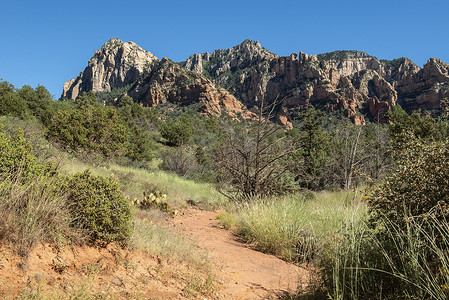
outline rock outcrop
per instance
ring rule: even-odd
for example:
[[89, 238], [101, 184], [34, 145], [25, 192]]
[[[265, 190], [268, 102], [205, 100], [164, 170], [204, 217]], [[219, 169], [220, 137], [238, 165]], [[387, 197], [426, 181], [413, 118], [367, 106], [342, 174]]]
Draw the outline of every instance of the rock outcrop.
[[229, 49], [216, 51], [212, 54], [207, 53], [192, 55], [187, 61], [185, 67], [196, 72], [208, 74], [214, 82], [226, 88], [247, 106], [252, 107], [262, 100], [269, 103], [277, 99], [281, 101], [283, 106], [282, 121], [278, 118], [280, 123], [285, 123], [285, 120], [311, 105], [326, 111], [340, 111], [355, 122], [361, 124], [365, 122], [363, 115], [377, 121], [384, 122], [386, 113], [399, 102], [408, 111], [417, 109], [438, 110], [442, 99], [449, 96], [448, 65], [440, 60], [432, 59], [421, 69], [408, 58], [401, 58], [393, 60], [380, 60], [361, 51], [338, 51], [316, 55], [309, 55], [302, 52], [285, 57], [280, 57], [262, 48], [258, 42], [246, 41], [242, 44]]
[[378, 59], [360, 51], [339, 51], [318, 55], [309, 55], [302, 52], [292, 54], [286, 57], [280, 57], [261, 47], [258, 42], [246, 41], [242, 44], [226, 50], [215, 51], [212, 55], [208, 53], [192, 55], [186, 62], [185, 67], [196, 72], [208, 74], [214, 82], [226, 88], [248, 107], [256, 106], [261, 100], [271, 104], [277, 98], [287, 110], [283, 115], [283, 120], [312, 105], [320, 109], [328, 111], [340, 111], [355, 122], [362, 124], [365, 122], [362, 114], [367, 114], [372, 118], [379, 121], [384, 121], [383, 115], [397, 103], [397, 94], [391, 83], [380, 74], [388, 74], [389, 78], [405, 76], [403, 69], [387, 67]]
[[152, 107], [167, 102], [178, 104], [190, 104], [194, 102], [199, 102], [204, 103], [199, 110], [209, 115], [220, 114], [223, 110], [232, 116], [237, 116], [234, 114], [240, 114], [244, 117], [254, 117], [255, 115], [247, 110], [245, 106], [226, 90], [218, 86], [204, 76], [200, 74], [186, 70], [177, 64], [164, 57], [159, 64], [154, 67], [148, 75], [134, 84], [129, 90], [127, 94], [144, 106]]
[[409, 74], [400, 81], [397, 86], [398, 96], [400, 99], [400, 103], [405, 109], [409, 111], [418, 109], [434, 111], [440, 109], [442, 99], [449, 98], [449, 65], [441, 60], [434, 58], [430, 58], [423, 68], [417, 72]]
[[123, 94], [127, 94], [142, 105], [151, 107], [167, 101], [178, 104], [189, 104], [202, 101], [201, 112], [208, 114], [220, 114], [223, 110], [233, 116], [240, 114], [244, 117], [254, 117], [254, 114], [248, 111], [245, 106], [226, 90], [218, 86], [210, 80], [197, 72], [188, 71], [166, 58], [160, 60], [149, 52], [144, 50], [132, 42], [123, 42], [117, 38], [113, 38], [103, 45], [101, 49], [97, 50], [85, 69], [79, 76], [66, 82], [64, 86], [62, 97], [74, 99], [83, 92], [89, 91], [98, 92], [109, 92], [115, 89], [124, 89]]
[[277, 107], [276, 121], [289, 128], [298, 112], [313, 106], [319, 109], [330, 112], [337, 111], [349, 118], [356, 124], [365, 124], [365, 117], [380, 122], [385, 122], [385, 115], [394, 105], [399, 104], [407, 110], [423, 109], [438, 113], [442, 99], [449, 96], [449, 66], [441, 60], [431, 58], [423, 68], [419, 68], [409, 58], [401, 58], [393, 60], [380, 60], [361, 51], [338, 51], [316, 55], [311, 55], [301, 52], [281, 57], [262, 47], [259, 42], [247, 40], [241, 44], [228, 49], [216, 50], [212, 53], [193, 54], [184, 63], [175, 63], [166, 58], [159, 60], [153, 55], [131, 42], [125, 43], [117, 39], [111, 39], [89, 60], [89, 66], [76, 78], [64, 83], [63, 97], [74, 99], [83, 91], [106, 92], [119, 88], [145, 106], [154, 106], [167, 101], [180, 104], [199, 102], [203, 103], [201, 111], [208, 114], [216, 114], [225, 111], [250, 117], [254, 115], [250, 111], [262, 102], [269, 104], [276, 101]]
[[120, 88], [133, 83], [155, 64], [160, 60], [149, 52], [144, 50], [136, 44], [132, 42], [123, 42], [117, 38], [113, 38], [103, 45], [101, 49], [95, 51], [94, 56], [89, 60], [88, 65], [79, 76], [71, 80], [67, 81], [64, 85], [62, 97], [65, 98], [74, 99], [83, 92], [87, 91], [100, 92], [108, 92], [115, 88]]

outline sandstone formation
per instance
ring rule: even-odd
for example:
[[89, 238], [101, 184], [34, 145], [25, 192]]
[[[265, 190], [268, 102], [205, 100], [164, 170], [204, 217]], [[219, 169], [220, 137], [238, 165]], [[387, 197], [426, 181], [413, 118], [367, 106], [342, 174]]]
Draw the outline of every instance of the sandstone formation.
[[135, 82], [145, 71], [150, 69], [159, 59], [149, 52], [144, 50], [133, 42], [123, 42], [117, 38], [113, 38], [105, 43], [101, 49], [95, 51], [94, 56], [89, 60], [88, 65], [80, 75], [74, 79], [67, 81], [64, 85], [62, 97], [65, 98], [74, 99], [83, 92], [89, 91], [98, 92], [108, 92], [115, 88], [120, 88]]
[[400, 81], [397, 87], [398, 94], [401, 100], [401, 105], [409, 111], [418, 109], [434, 111], [440, 109], [441, 100], [445, 98], [449, 98], [449, 65], [438, 59], [434, 58], [430, 58], [423, 68], [417, 72], [408, 74], [404, 79]]
[[210, 115], [215, 114], [220, 114], [223, 110], [232, 116], [236, 116], [235, 113], [240, 114], [244, 117], [253, 117], [254, 114], [248, 111], [245, 106], [226, 90], [216, 85], [204, 76], [200, 74], [186, 70], [177, 64], [164, 57], [159, 64], [154, 67], [148, 75], [134, 84], [128, 92], [129, 96], [136, 100], [144, 106], [152, 107], [168, 101], [177, 104], [190, 104], [194, 102], [200, 102], [204, 104], [200, 107], [200, 111]]
[[299, 112], [311, 106], [329, 112], [336, 112], [350, 119], [356, 124], [364, 125], [366, 117], [374, 121], [385, 122], [385, 114], [395, 105], [399, 104], [407, 110], [424, 109], [438, 114], [441, 100], [449, 95], [449, 66], [441, 60], [431, 58], [423, 68], [419, 68], [409, 58], [401, 58], [393, 60], [380, 60], [361, 51], [338, 51], [316, 55], [311, 55], [301, 52], [281, 57], [262, 47], [259, 42], [247, 40], [241, 44], [228, 49], [216, 50], [212, 53], [193, 54], [185, 62], [175, 63], [166, 58], [159, 60], [153, 55], [131, 42], [125, 43], [117, 39], [111, 39], [89, 60], [89, 66], [76, 78], [64, 83], [63, 97], [74, 99], [83, 91], [106, 92], [116, 89], [121, 89], [144, 106], [154, 106], [168, 101], [179, 104], [202, 103], [200, 110], [208, 114], [219, 114], [224, 110], [232, 115], [241, 114], [246, 117], [254, 116], [250, 111], [261, 103], [270, 104], [276, 100], [277, 108], [276, 121], [286, 127], [291, 129], [291, 122]]
[[419, 109], [437, 109], [441, 99], [448, 96], [447, 63], [433, 59], [421, 69], [409, 59], [401, 58], [390, 61], [378, 59], [360, 51], [338, 51], [316, 55], [309, 55], [302, 52], [285, 57], [280, 57], [266, 50], [257, 42], [247, 41], [240, 45], [226, 50], [215, 51], [212, 55], [208, 53], [191, 55], [184, 67], [194, 71], [207, 74], [216, 83], [226, 88], [249, 108], [263, 101], [270, 103], [277, 99], [281, 100], [284, 111], [278, 122], [285, 124], [286, 120], [294, 118], [297, 112], [312, 106], [327, 111], [339, 111], [357, 124], [365, 124], [364, 115], [375, 121], [385, 122], [385, 113], [398, 103], [408, 110]]
[[232, 116], [240, 114], [244, 117], [251, 117], [255, 115], [248, 111], [245, 106], [226, 90], [218, 86], [201, 74], [183, 69], [180, 65], [173, 62], [166, 58], [160, 60], [149, 52], [144, 50], [132, 42], [123, 42], [117, 38], [113, 38], [103, 45], [101, 49], [97, 50], [85, 69], [79, 76], [66, 82], [64, 86], [62, 97], [74, 99], [83, 92], [89, 91], [98, 92], [109, 92], [115, 89], [125, 89], [123, 94], [127, 94], [144, 106], [154, 106], [167, 101], [178, 104], [189, 104], [202, 101], [201, 112], [208, 114], [219, 114], [224, 110]]

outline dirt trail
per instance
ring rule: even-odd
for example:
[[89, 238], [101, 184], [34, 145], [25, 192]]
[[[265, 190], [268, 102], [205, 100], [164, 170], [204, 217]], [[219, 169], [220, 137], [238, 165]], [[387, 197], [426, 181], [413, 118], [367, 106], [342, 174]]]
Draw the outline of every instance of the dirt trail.
[[215, 212], [196, 210], [190, 210], [186, 213], [173, 219], [174, 226], [183, 231], [197, 242], [199, 246], [207, 249], [212, 260], [216, 267], [219, 283], [218, 298], [229, 299], [258, 299], [272, 297], [280, 297], [297, 290], [298, 286], [306, 287], [309, 277], [308, 271], [293, 264], [288, 263], [274, 256], [265, 254], [251, 249], [246, 245], [237, 241], [230, 232], [219, 227]]

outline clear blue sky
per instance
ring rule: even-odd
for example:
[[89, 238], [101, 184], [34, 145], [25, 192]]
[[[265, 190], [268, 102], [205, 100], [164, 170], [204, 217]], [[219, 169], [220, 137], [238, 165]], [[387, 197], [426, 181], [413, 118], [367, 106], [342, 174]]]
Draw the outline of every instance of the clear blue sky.
[[101, 0], [55, 1], [31, 1], [15, 0], [2, 2], [0, 22], [1, 33], [0, 56], [0, 77], [18, 87], [44, 85], [57, 99], [61, 95], [63, 83], [79, 74], [87, 65], [88, 59], [110, 38], [117, 37], [125, 41], [133, 41], [160, 58], [166, 56], [175, 61], [184, 61], [190, 54], [232, 47], [246, 39], [259, 40], [264, 47], [279, 55], [286, 55], [301, 51], [311, 54], [316, 54], [338, 50], [360, 50], [382, 59], [391, 59], [406, 56], [422, 67], [430, 57], [437, 57], [449, 63], [449, 0], [405, 1], [401, 0], [355, 1], [344, 0], [336, 1], [282, 1], [248, 1], [242, 0], [214, 1], [182, 0], [150, 1], [105, 1]]

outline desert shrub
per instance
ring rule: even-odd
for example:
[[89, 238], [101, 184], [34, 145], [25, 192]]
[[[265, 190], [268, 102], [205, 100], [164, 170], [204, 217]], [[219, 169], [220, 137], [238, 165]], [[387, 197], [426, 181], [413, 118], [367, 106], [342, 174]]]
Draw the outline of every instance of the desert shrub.
[[190, 147], [184, 146], [180, 147], [163, 149], [165, 150], [161, 152], [161, 156], [162, 162], [160, 168], [167, 171], [173, 172], [180, 176], [185, 176], [194, 172], [197, 168], [197, 164], [193, 150]]
[[184, 118], [180, 118], [164, 123], [160, 123], [159, 127], [161, 135], [166, 141], [168, 145], [173, 146], [178, 146], [189, 143], [193, 133], [193, 126], [188, 119]]
[[136, 126], [133, 126], [129, 131], [128, 141], [126, 149], [126, 156], [134, 161], [150, 161], [155, 157], [154, 153], [158, 146], [153, 139], [143, 132], [143, 130]]
[[397, 170], [376, 187], [368, 199], [370, 215], [367, 223], [344, 228], [342, 237], [330, 247], [323, 263], [324, 282], [330, 294], [336, 299], [447, 299], [448, 294], [449, 266], [448, 254], [449, 244], [447, 237], [449, 225], [447, 219], [449, 188], [448, 166], [449, 162], [449, 150], [445, 142], [423, 142], [423, 138], [414, 138], [412, 134], [405, 137], [399, 136], [404, 144], [396, 154], [398, 163]]
[[53, 166], [40, 164], [32, 153], [32, 146], [25, 138], [22, 129], [10, 136], [2, 130], [0, 134], [0, 241], [8, 241], [16, 245], [18, 252], [22, 255], [26, 255], [31, 248], [38, 242], [54, 240], [68, 228], [68, 219], [62, 187], [62, 182], [56, 174]]
[[68, 207], [72, 215], [74, 226], [83, 230], [87, 235], [91, 241], [118, 242], [126, 245], [132, 233], [132, 219], [131, 208], [129, 203], [119, 189], [117, 184], [113, 179], [94, 175], [88, 170], [85, 171], [76, 174], [68, 180], [67, 186], [68, 196]]
[[31, 114], [27, 105], [27, 103], [16, 91], [13, 85], [5, 81], [0, 81], [0, 115], [7, 115], [16, 116], [22, 118], [22, 119], [30, 117]]
[[374, 191], [369, 199], [371, 213], [370, 220], [371, 227], [375, 228], [376, 239], [384, 257], [384, 263], [377, 268], [394, 275], [385, 286], [385, 296], [389, 291], [393, 294], [398, 284], [403, 287], [405, 298], [412, 297], [423, 299], [438, 293], [437, 289], [437, 270], [447, 268], [447, 259], [441, 256], [449, 250], [449, 244], [446, 237], [443, 233], [447, 225], [447, 219], [449, 199], [449, 149], [446, 142], [426, 142], [421, 138], [414, 138], [413, 134], [408, 136], [408, 140], [402, 137], [404, 147], [396, 153], [398, 168], [392, 175], [388, 177]]
[[44, 86], [39, 85], [34, 89], [27, 85], [17, 90], [17, 94], [23, 99], [24, 99], [31, 113], [39, 119], [44, 125], [48, 125], [51, 119], [53, 112], [54, 107], [53, 104], [52, 96]]
[[32, 148], [30, 143], [25, 138], [22, 130], [18, 130], [15, 134], [11, 135], [6, 134], [3, 130], [3, 128], [0, 128], [0, 175], [5, 176], [13, 176], [21, 174], [21, 178], [35, 176], [43, 170], [45, 166], [38, 165], [36, 158], [32, 153]]
[[397, 105], [387, 114], [387, 118], [390, 122], [388, 127], [390, 136], [391, 136], [394, 147], [404, 149], [410, 136], [416, 137], [421, 140], [429, 141], [444, 140], [447, 136], [447, 126], [441, 126], [442, 124], [438, 122], [435, 122], [435, 119], [428, 115], [422, 115], [420, 111], [413, 111], [410, 115]]
[[432, 214], [425, 220], [413, 219], [403, 228], [385, 218], [381, 220], [384, 229], [381, 234], [374, 232], [364, 223], [353, 224], [349, 226], [343, 227], [339, 238], [324, 248], [321, 263], [324, 284], [331, 299], [447, 299], [449, 295], [449, 255], [447, 249], [449, 249], [449, 222]]
[[410, 136], [409, 141], [403, 151], [397, 152], [398, 162], [398, 167], [397, 171], [383, 181], [383, 183], [376, 188], [369, 200], [372, 213], [372, 223], [381, 218], [385, 218], [394, 223], [404, 228], [411, 219], [424, 218], [437, 206], [447, 207], [449, 203], [449, 149], [448, 144], [440, 142], [430, 143], [425, 143]]

